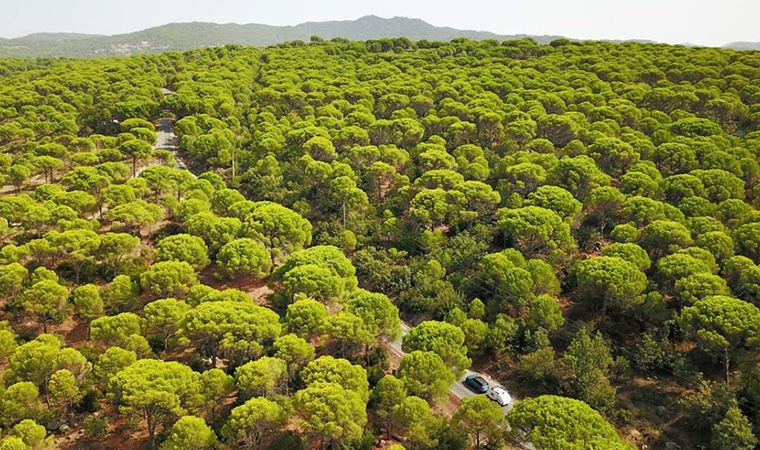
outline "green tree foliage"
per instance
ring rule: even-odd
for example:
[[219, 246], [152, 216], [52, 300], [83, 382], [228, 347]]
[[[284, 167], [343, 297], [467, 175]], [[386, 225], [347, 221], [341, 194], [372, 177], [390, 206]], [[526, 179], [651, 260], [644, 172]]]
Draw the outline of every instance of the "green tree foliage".
[[9, 356], [13, 354], [17, 347], [17, 336], [13, 329], [9, 326], [7, 322], [0, 322], [0, 360], [6, 361]]
[[175, 422], [167, 439], [158, 447], [162, 450], [210, 450], [215, 448], [218, 444], [217, 438], [214, 432], [205, 422], [202, 418], [188, 415], [182, 417]]
[[686, 304], [692, 304], [706, 297], [715, 296], [730, 296], [730, 291], [725, 280], [719, 276], [709, 273], [702, 272], [689, 275], [676, 281], [675, 286], [675, 291], [678, 297]]
[[642, 302], [643, 300], [642, 294], [646, 286], [646, 276], [635, 264], [616, 256], [600, 256], [581, 261], [577, 265], [575, 269], [575, 275], [579, 296], [597, 305], [604, 315], [608, 307], [618, 310], [625, 310]]
[[46, 334], [40, 334], [33, 340], [18, 346], [9, 359], [8, 367], [4, 375], [5, 383], [12, 383], [20, 381], [30, 381], [39, 386], [44, 386], [49, 377], [56, 369], [57, 359], [61, 351], [62, 345], [60, 339], [52, 335]]
[[249, 362], [237, 368], [235, 373], [236, 383], [241, 395], [243, 398], [258, 397], [264, 397], [271, 398], [275, 395], [284, 391], [286, 387], [288, 375], [286, 363], [278, 358], [264, 356], [254, 361]]
[[465, 341], [465, 333], [456, 326], [445, 322], [433, 321], [426, 321], [413, 328], [403, 337], [402, 349], [406, 352], [420, 351], [436, 353], [451, 371], [455, 377], [459, 377], [470, 366], [471, 362], [467, 356], [467, 349], [464, 345]]
[[112, 312], [125, 312], [133, 308], [137, 295], [137, 286], [128, 275], [117, 275], [108, 286], [101, 289], [101, 294], [107, 311]]
[[547, 395], [524, 400], [516, 404], [508, 416], [509, 423], [513, 428], [525, 431], [527, 440], [533, 444], [537, 449], [545, 450], [588, 449], [628, 449], [632, 448], [619, 437], [614, 427], [610, 424], [596, 411], [582, 401], [563, 397]]
[[541, 295], [533, 299], [528, 307], [528, 316], [525, 324], [532, 329], [543, 328], [547, 330], [556, 330], [562, 327], [565, 321], [562, 311], [559, 304], [556, 299], [546, 295]]
[[26, 419], [20, 422], [13, 427], [13, 436], [18, 438], [25, 444], [25, 448], [45, 450], [50, 449], [55, 447], [55, 440], [53, 436], [48, 436], [47, 431], [44, 426], [37, 424], [34, 420]]
[[132, 139], [121, 144], [119, 150], [130, 157], [132, 161], [132, 177], [137, 176], [137, 161], [148, 158], [152, 153], [153, 150], [151, 144], [138, 139]]
[[122, 224], [128, 230], [137, 235], [141, 234], [143, 228], [149, 229], [163, 217], [163, 211], [157, 206], [142, 200], [136, 200], [131, 202], [118, 205], [108, 210], [104, 216], [105, 219]]
[[306, 433], [321, 445], [342, 444], [349, 443], [361, 437], [363, 428], [366, 424], [367, 420], [365, 405], [360, 394], [335, 383], [321, 382], [309, 386], [295, 393], [293, 400], [294, 411], [300, 425]]
[[498, 446], [501, 440], [505, 421], [503, 413], [499, 406], [484, 396], [477, 396], [463, 399], [459, 407], [452, 419], [454, 425], [461, 427], [467, 431], [475, 445], [476, 450], [484, 447], [481, 446]]
[[259, 278], [270, 272], [272, 268], [272, 264], [267, 251], [265, 247], [254, 240], [249, 238], [241, 238], [229, 242], [222, 246], [217, 255], [217, 263], [225, 272], [227, 276], [231, 278], [238, 274], [248, 274]]
[[416, 350], [406, 354], [401, 360], [397, 375], [404, 383], [409, 393], [427, 399], [439, 399], [445, 396], [450, 386], [455, 380], [451, 370], [436, 353], [429, 351], [422, 351]]
[[285, 423], [287, 416], [286, 410], [279, 404], [265, 398], [255, 397], [232, 409], [229, 419], [223, 430], [223, 435], [235, 445], [239, 445], [244, 448], [256, 449], [261, 447], [264, 440], [278, 430]]
[[333, 383], [358, 394], [365, 403], [369, 400], [369, 389], [366, 370], [361, 366], [352, 364], [347, 360], [330, 356], [322, 356], [309, 363], [301, 374], [302, 380], [308, 385], [323, 383]]
[[140, 336], [142, 325], [142, 321], [140, 317], [133, 313], [126, 312], [111, 316], [107, 316], [99, 318], [91, 322], [91, 336], [93, 340], [99, 341], [108, 346], [112, 345], [129, 346], [130, 339], [134, 336]]
[[104, 353], [100, 355], [95, 366], [95, 374], [98, 381], [101, 386], [106, 386], [111, 377], [123, 369], [134, 363], [137, 359], [137, 354], [133, 351], [114, 346], [108, 348]]
[[733, 239], [722, 231], [709, 231], [698, 235], [695, 241], [695, 244], [700, 247], [709, 250], [718, 261], [722, 262], [727, 260], [734, 255], [734, 243]]
[[285, 363], [291, 379], [295, 378], [297, 373], [314, 359], [315, 355], [315, 350], [314, 346], [304, 339], [294, 334], [287, 334], [277, 338], [273, 344], [275, 351], [275, 357]]
[[421, 398], [414, 396], [408, 396], [393, 407], [391, 415], [394, 428], [407, 437], [411, 445], [417, 447], [437, 447], [438, 441], [435, 437], [442, 424], [440, 418], [432, 413], [430, 407], [426, 401]]
[[44, 280], [36, 283], [22, 293], [22, 301], [24, 309], [38, 317], [38, 321], [42, 323], [46, 333], [47, 331], [47, 323], [61, 323], [66, 316], [67, 310], [69, 292], [67, 288], [52, 280]]
[[538, 187], [535, 191], [530, 193], [526, 200], [526, 205], [541, 207], [553, 211], [567, 221], [572, 222], [581, 211], [582, 205], [579, 201], [575, 199], [571, 193], [559, 187], [555, 186], [546, 185]]
[[651, 266], [651, 259], [645, 250], [636, 244], [632, 243], [614, 243], [606, 247], [602, 252], [602, 256], [615, 257], [623, 259], [633, 264], [642, 271], [647, 271]]
[[661, 220], [655, 220], [645, 227], [642, 233], [640, 240], [641, 245], [649, 251], [655, 258], [684, 247], [689, 246], [692, 242], [691, 234], [685, 226], [677, 222]]
[[679, 404], [683, 406], [690, 423], [695, 426], [703, 426], [712, 427], [722, 420], [735, 399], [730, 387], [724, 382], [712, 382], [701, 380], [693, 391], [679, 399]]
[[304, 264], [293, 268], [283, 275], [283, 294], [286, 298], [293, 298], [298, 294], [303, 294], [325, 302], [339, 299], [345, 295], [345, 287], [344, 280], [334, 273], [328, 268], [315, 264]]
[[213, 424], [216, 419], [216, 410], [234, 390], [234, 379], [218, 368], [213, 368], [201, 373], [200, 379], [201, 387], [201, 393], [204, 405], [209, 410], [210, 420]]
[[312, 299], [306, 297], [302, 297], [288, 305], [284, 320], [287, 330], [303, 338], [307, 338], [319, 333], [322, 331], [327, 322], [329, 313], [325, 305]]
[[683, 329], [705, 348], [724, 361], [727, 383], [730, 376], [730, 361], [746, 351], [752, 351], [760, 345], [758, 338], [760, 334], [760, 309], [751, 304], [735, 298], [724, 296], [709, 296], [696, 302], [691, 306], [683, 309], [679, 317], [679, 323]]
[[141, 282], [144, 289], [148, 290], [157, 296], [166, 297], [183, 297], [188, 293], [190, 288], [198, 282], [196, 273], [191, 265], [185, 261], [163, 261], [154, 264], [145, 272], [141, 276]]
[[41, 412], [41, 405], [39, 399], [39, 390], [35, 384], [31, 382], [23, 381], [8, 386], [4, 393], [0, 402], [0, 412], [2, 412], [2, 422], [4, 426], [11, 426], [23, 420], [30, 418], [38, 418]]
[[169, 341], [179, 329], [185, 316], [191, 307], [184, 301], [171, 298], [167, 298], [153, 301], [149, 303], [143, 308], [144, 320], [143, 325], [147, 336], [155, 336], [161, 343], [163, 349], [168, 351], [170, 347]]
[[30, 447], [20, 438], [13, 436], [9, 436], [0, 441], [0, 449], [5, 450], [26, 450]]
[[341, 311], [327, 319], [323, 329], [324, 335], [334, 346], [334, 351], [338, 356], [345, 357], [356, 353], [360, 348], [364, 348], [366, 354], [366, 347], [373, 343], [374, 337], [366, 323], [359, 316], [347, 311]]
[[67, 369], [60, 369], [52, 374], [48, 383], [49, 398], [51, 403], [61, 405], [68, 409], [80, 400], [83, 394], [80, 390], [75, 375]]
[[378, 293], [374, 293], [359, 289], [350, 294], [344, 306], [344, 310], [355, 315], [361, 319], [374, 336], [386, 335], [390, 337], [395, 337], [399, 335], [401, 331], [400, 321], [397, 308], [386, 295]]
[[83, 319], [89, 322], [104, 315], [104, 304], [97, 286], [90, 284], [79, 286], [73, 290], [71, 295], [73, 303], [76, 306], [78, 315]]
[[0, 266], [0, 291], [2, 295], [12, 300], [23, 291], [24, 283], [29, 273], [29, 271], [24, 266], [16, 262], [6, 265]]
[[372, 392], [372, 401], [379, 418], [383, 422], [386, 429], [386, 437], [390, 437], [392, 416], [394, 408], [402, 402], [407, 396], [407, 391], [403, 381], [393, 375], [389, 374], [382, 377], [377, 383]]
[[548, 180], [572, 193], [575, 197], [582, 200], [594, 189], [600, 187], [610, 185], [610, 177], [599, 169], [593, 159], [584, 155], [574, 157], [564, 157], [554, 166], [548, 176]]
[[211, 358], [215, 362], [217, 357], [249, 356], [248, 360], [262, 355], [264, 342], [274, 339], [280, 335], [281, 327], [277, 314], [272, 310], [252, 304], [233, 301], [214, 301], [202, 303], [188, 311], [182, 322], [182, 330], [201, 353]]
[[273, 280], [282, 280], [283, 286], [283, 294], [286, 299], [292, 299], [295, 294], [302, 293], [319, 300], [340, 299], [346, 292], [354, 289], [357, 285], [354, 266], [345, 256], [341, 250], [333, 246], [315, 246], [304, 250], [295, 252], [279, 267], [272, 274]]
[[756, 447], [758, 440], [753, 433], [749, 422], [736, 405], [728, 409], [723, 420], [715, 425], [712, 430], [711, 447], [717, 450], [723, 450], [734, 449], [738, 450], [743, 449], [750, 450]]
[[116, 373], [109, 381], [109, 393], [119, 403], [119, 411], [124, 414], [135, 414], [142, 417], [146, 422], [146, 426], [153, 447], [156, 443], [155, 437], [164, 419], [171, 415], [182, 415], [190, 408], [197, 404], [199, 393], [199, 375], [188, 367], [180, 363], [148, 359], [143, 359], [136, 362]]
[[613, 360], [608, 343], [598, 334], [591, 336], [587, 329], [582, 329], [575, 336], [571, 342], [562, 360], [562, 367], [565, 372], [565, 383], [567, 390], [596, 409], [609, 412], [614, 407], [616, 391], [608, 379], [610, 370]]
[[498, 214], [498, 226], [509, 240], [515, 244], [516, 248], [526, 255], [538, 257], [549, 257], [555, 260], [562, 260], [574, 251], [575, 243], [570, 233], [569, 225], [555, 212], [538, 206], [529, 206], [518, 209], [499, 209]]
[[202, 269], [211, 262], [208, 257], [208, 249], [204, 241], [198, 237], [186, 234], [179, 234], [177, 235], [169, 236], [159, 241], [156, 247], [156, 253], [155, 257], [156, 261], [182, 261], [186, 262], [198, 270]]
[[513, 249], [509, 249], [498, 253], [488, 254], [480, 261], [478, 278], [472, 280], [472, 293], [489, 301], [491, 308], [502, 311], [513, 311], [518, 314], [526, 305], [534, 288], [533, 278], [522, 255]]
[[96, 255], [102, 259], [108, 274], [115, 272], [122, 268], [122, 264], [140, 243], [140, 238], [124, 233], [106, 233], [100, 235], [100, 246]]
[[232, 217], [219, 217], [209, 212], [202, 211], [189, 217], [185, 220], [189, 234], [201, 237], [212, 251], [216, 251], [224, 245], [236, 238], [242, 226], [239, 219]]
[[738, 252], [756, 261], [760, 261], [760, 238], [758, 238], [758, 233], [760, 233], [760, 222], [753, 222], [744, 224], [735, 229], [733, 233], [734, 240], [737, 244]]
[[257, 240], [269, 248], [273, 259], [286, 257], [291, 253], [302, 249], [310, 244], [312, 239], [312, 225], [299, 214], [277, 203], [269, 202], [258, 202], [254, 207], [247, 211], [247, 215], [239, 218], [243, 221], [243, 232], [249, 237]]

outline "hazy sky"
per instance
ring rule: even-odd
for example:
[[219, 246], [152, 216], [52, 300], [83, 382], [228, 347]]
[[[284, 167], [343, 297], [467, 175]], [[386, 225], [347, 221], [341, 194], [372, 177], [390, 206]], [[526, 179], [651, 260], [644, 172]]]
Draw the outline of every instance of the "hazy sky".
[[576, 38], [649, 39], [663, 42], [720, 45], [734, 41], [760, 41], [760, 0], [460, 0], [310, 0], [304, 1], [282, 0], [0, 0], [0, 37], [16, 37], [35, 32], [51, 31], [110, 34], [125, 33], [171, 22], [202, 21], [225, 23], [263, 23], [275, 25], [293, 25], [306, 21], [354, 19], [369, 13], [385, 17], [400, 16], [420, 18], [439, 26], [492, 31], [503, 34], [553, 34]]

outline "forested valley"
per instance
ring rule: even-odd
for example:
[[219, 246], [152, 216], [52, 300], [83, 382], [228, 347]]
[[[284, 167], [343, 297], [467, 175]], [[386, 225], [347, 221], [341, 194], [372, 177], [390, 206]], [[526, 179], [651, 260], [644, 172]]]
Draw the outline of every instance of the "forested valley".
[[[480, 450], [755, 449], [760, 431], [760, 52], [634, 43], [576, 42], [560, 38], [542, 46], [531, 40], [415, 42], [402, 38], [360, 42], [316, 37], [265, 48], [233, 46], [105, 59], [0, 59], [0, 450], [85, 449], [303, 449]], [[512, 395], [504, 405], [462, 386], [475, 373]]]

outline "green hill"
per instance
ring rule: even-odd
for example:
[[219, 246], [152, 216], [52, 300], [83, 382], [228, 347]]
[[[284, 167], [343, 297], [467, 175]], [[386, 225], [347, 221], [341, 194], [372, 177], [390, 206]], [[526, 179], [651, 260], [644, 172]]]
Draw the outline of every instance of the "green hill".
[[356, 20], [344, 21], [308, 22], [293, 26], [275, 26], [260, 24], [220, 24], [200, 22], [184, 23], [173, 23], [136, 32], [109, 36], [65, 33], [39, 33], [13, 39], [0, 39], [0, 56], [24, 57], [47, 56], [86, 57], [124, 55], [139, 53], [151, 53], [232, 44], [256, 46], [266, 46], [294, 40], [307, 40], [314, 34], [327, 39], [341, 37], [353, 40], [362, 40], [392, 37], [407, 37], [414, 40], [426, 39], [447, 41], [459, 37], [474, 39], [507, 39], [531, 37], [540, 42], [549, 42], [558, 36], [500, 35], [484, 31], [462, 30], [446, 27], [437, 27], [418, 19], [399, 17], [387, 19], [375, 16], [366, 16]]

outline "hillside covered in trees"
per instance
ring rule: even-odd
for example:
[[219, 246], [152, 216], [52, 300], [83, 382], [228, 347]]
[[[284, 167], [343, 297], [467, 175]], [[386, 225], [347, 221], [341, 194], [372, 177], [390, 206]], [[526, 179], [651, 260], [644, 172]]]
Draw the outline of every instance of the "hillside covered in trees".
[[531, 37], [541, 43], [547, 43], [559, 36], [534, 36], [518, 35], [506, 36], [484, 31], [465, 30], [434, 26], [420, 19], [401, 17], [384, 18], [376, 16], [365, 16], [354, 20], [307, 22], [291, 26], [278, 26], [254, 23], [249, 24], [196, 22], [186, 23], [171, 23], [134, 32], [107, 36], [70, 33], [38, 33], [11, 39], [0, 39], [0, 57], [48, 57], [53, 56], [76, 57], [91, 57], [120, 56], [143, 53], [157, 53], [169, 51], [183, 51], [212, 46], [233, 45], [268, 46], [296, 40], [309, 40], [310, 36], [317, 35], [327, 38], [337, 37], [355, 40], [407, 37], [414, 40], [430, 40], [447, 41], [457, 38], [478, 39], [514, 39]]
[[[625, 43], [580, 43], [559, 39], [543, 46], [529, 39], [504, 41], [326, 40], [316, 37], [261, 49], [231, 46], [111, 59], [0, 59], [0, 415], [0, 450], [50, 449], [477, 449], [600, 450], [641, 448], [753, 450], [760, 435], [760, 130], [760, 53]], [[453, 389], [471, 368], [506, 386], [516, 401], [504, 409], [483, 395], [460, 396]]]

